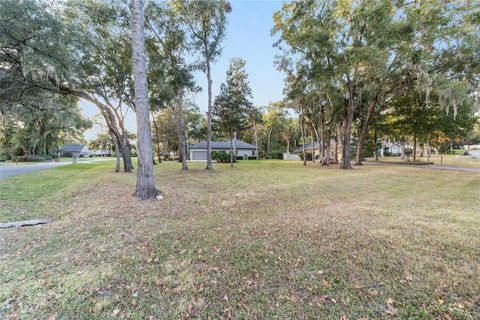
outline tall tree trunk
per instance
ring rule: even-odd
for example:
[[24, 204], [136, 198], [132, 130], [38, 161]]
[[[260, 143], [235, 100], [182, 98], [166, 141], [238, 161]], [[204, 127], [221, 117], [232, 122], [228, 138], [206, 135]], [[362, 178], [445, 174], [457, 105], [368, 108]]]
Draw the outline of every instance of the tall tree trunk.
[[272, 130], [269, 130], [267, 136], [267, 159], [270, 159], [270, 146], [271, 134]]
[[291, 154], [290, 153], [289, 148], [290, 150], [290, 141], [289, 140], [285, 141], [287, 142], [287, 155]]
[[322, 162], [322, 166], [328, 166], [330, 163], [330, 137], [325, 126], [323, 128], [323, 141], [322, 143], [324, 147], [323, 146], [324, 153], [324, 157]]
[[259, 160], [258, 148], [258, 144], [257, 127], [255, 122], [254, 124], [254, 132], [255, 148], [256, 156], [256, 160]]
[[130, 148], [124, 127], [120, 122], [123, 120], [117, 118], [114, 112], [106, 105], [102, 103], [96, 98], [86, 94], [77, 95], [93, 103], [98, 107], [102, 114], [110, 131], [112, 131], [118, 143], [121, 154], [123, 159], [125, 172], [130, 172], [133, 170], [133, 166], [131, 158], [131, 152]]
[[230, 166], [233, 167], [233, 156], [234, 158], [233, 151], [233, 147], [234, 149], [233, 142], [233, 132], [234, 131], [230, 130]]
[[374, 129], [374, 157], [375, 161], [378, 161], [378, 157], [377, 142], [377, 127], [375, 124]]
[[366, 135], [368, 131], [369, 122], [374, 110], [377, 103], [378, 97], [379, 96], [375, 96], [370, 102], [367, 108], [367, 113], [366, 113], [364, 121], [363, 121], [361, 129], [358, 140], [356, 154], [356, 165], [362, 165], [362, 157], [361, 157], [363, 145]]
[[315, 147], [314, 149], [315, 136], [313, 124], [311, 124], [310, 127], [310, 131], [312, 147], [311, 146], [312, 158], [312, 163], [315, 163]]
[[405, 139], [403, 136], [401, 139], [401, 159], [405, 159]]
[[[212, 158], [211, 151], [211, 143], [212, 121], [212, 85], [211, 74], [210, 59], [208, 56], [206, 60], [207, 70], [207, 79], [208, 95], [208, 99], [207, 122], [207, 165], [206, 170], [213, 170]], [[209, 44], [204, 43], [206, 52]]]
[[114, 134], [110, 131], [110, 133], [111, 139], [115, 146], [116, 161], [116, 165], [115, 172], [118, 173], [120, 172], [120, 155], [119, 146], [117, 141], [115, 138]]
[[417, 146], [417, 138], [415, 134], [414, 133], [413, 140], [414, 141], [413, 148], [413, 161], [415, 164], [416, 160]]
[[353, 105], [353, 100], [350, 95], [349, 101], [347, 106], [346, 115], [344, 122], [343, 134], [342, 141], [342, 157], [340, 167], [340, 169], [352, 169], [350, 158], [350, 148], [351, 134], [354, 110]]
[[302, 103], [301, 106], [301, 116], [300, 114], [301, 120], [301, 125], [302, 137], [302, 141], [303, 147], [302, 145], [303, 159], [303, 165], [306, 166], [307, 162], [306, 152], [305, 145], [306, 141], [306, 137], [304, 119], [304, 108]]
[[182, 164], [182, 170], [188, 170], [187, 165], [186, 159], [185, 138], [184, 119], [183, 108], [182, 95], [180, 94], [178, 98], [177, 107], [174, 114], [175, 114], [176, 122], [176, 128], [178, 140], [179, 152], [180, 160]]
[[157, 124], [155, 120], [155, 118], [153, 115], [153, 123], [155, 131], [156, 142], [157, 144], [157, 159], [160, 164], [161, 162], [161, 145], [160, 140], [159, 129]]
[[127, 172], [132, 172], [133, 168], [133, 165], [131, 157], [131, 151], [126, 131], [122, 135], [121, 144], [122, 156], [124, 160], [124, 171]]
[[236, 146], [236, 142], [237, 138], [236, 131], [233, 131], [233, 147], [234, 157], [235, 157], [234, 159], [236, 160], [237, 151]]
[[138, 169], [135, 196], [141, 199], [151, 199], [156, 197], [159, 192], [155, 189], [155, 184], [153, 164], [153, 152], [149, 111], [149, 104], [146, 60], [144, 34], [144, 0], [131, 0], [131, 19], [132, 41], [132, 53], [134, 82], [135, 102], [137, 129], [138, 161]]
[[318, 149], [319, 155], [318, 164], [321, 165], [324, 151], [323, 149], [323, 145], [321, 140], [320, 134], [318, 130], [315, 126], [313, 126], [315, 134], [316, 139], [318, 143]]
[[338, 131], [335, 136], [335, 152], [334, 159], [336, 165], [338, 162]]

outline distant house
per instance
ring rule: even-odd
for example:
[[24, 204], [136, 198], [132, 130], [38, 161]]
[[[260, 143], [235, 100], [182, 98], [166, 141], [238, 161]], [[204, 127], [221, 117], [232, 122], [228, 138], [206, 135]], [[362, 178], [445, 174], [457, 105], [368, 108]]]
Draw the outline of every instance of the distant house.
[[[401, 142], [393, 141], [387, 141], [380, 139], [379, 138], [378, 142], [380, 146], [378, 150], [378, 154], [382, 157], [386, 155], [399, 156], [402, 154], [402, 144]], [[413, 145], [407, 142], [404, 143], [404, 148], [407, 149], [413, 149]], [[419, 151], [418, 149], [417, 147], [417, 151]]]
[[[314, 154], [318, 154], [319, 152], [319, 143], [317, 142], [305, 144], [305, 152], [308, 153], [312, 153], [312, 145], [313, 147], [313, 152]], [[299, 153], [303, 152], [303, 146], [300, 146], [294, 150], [295, 153]]]
[[91, 156], [91, 152], [85, 145], [81, 144], [66, 144], [68, 145], [64, 145], [61, 149], [62, 154], [64, 155], [68, 154], [72, 156], [73, 157], [89, 157]]
[[108, 157], [112, 156], [113, 152], [110, 150], [96, 150], [92, 151], [92, 154], [99, 157]]
[[[241, 156], [245, 159], [248, 159], [248, 157], [256, 156], [256, 149], [255, 145], [250, 144], [237, 139], [234, 144], [234, 149], [236, 153], [236, 156]], [[190, 160], [207, 160], [207, 142], [205, 141], [200, 142], [200, 143], [190, 146]], [[230, 141], [211, 141], [211, 147], [212, 151], [223, 151], [230, 152]]]

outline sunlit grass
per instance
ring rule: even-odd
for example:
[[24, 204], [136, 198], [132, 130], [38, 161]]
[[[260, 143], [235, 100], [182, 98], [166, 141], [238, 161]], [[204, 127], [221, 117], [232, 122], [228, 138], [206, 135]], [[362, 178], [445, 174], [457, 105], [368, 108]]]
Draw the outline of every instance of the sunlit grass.
[[126, 318], [135, 319], [174, 319], [190, 317], [204, 318], [267, 319], [319, 318], [326, 319], [392, 318], [411, 319], [475, 319], [479, 318], [480, 256], [480, 174], [461, 172], [430, 171], [411, 168], [366, 166], [348, 171], [284, 161], [242, 161], [234, 168], [216, 163], [214, 172], [204, 171], [204, 162], [189, 163], [190, 172], [181, 173], [177, 163], [167, 162], [156, 166], [156, 180], [165, 200], [143, 202], [132, 198], [135, 174], [113, 174], [113, 163], [66, 166], [0, 181], [1, 200], [0, 220], [20, 220], [26, 218], [49, 218], [55, 221], [47, 225], [16, 230], [0, 230], [0, 318], [47, 318], [55, 314], [58, 319]]

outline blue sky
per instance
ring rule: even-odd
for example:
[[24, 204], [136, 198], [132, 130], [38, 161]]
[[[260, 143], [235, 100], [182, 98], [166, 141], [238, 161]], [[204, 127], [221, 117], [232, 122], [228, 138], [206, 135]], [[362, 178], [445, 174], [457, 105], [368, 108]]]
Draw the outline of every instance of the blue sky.
[[[223, 44], [223, 53], [212, 67], [213, 93], [214, 97], [218, 92], [221, 82], [225, 81], [225, 76], [230, 60], [236, 57], [240, 57], [246, 60], [246, 66], [253, 94], [253, 103], [258, 106], [264, 106], [271, 102], [282, 99], [283, 81], [284, 75], [275, 69], [274, 62], [278, 50], [272, 46], [275, 40], [271, 37], [270, 32], [273, 25], [272, 16], [274, 12], [280, 9], [282, 2], [274, 0], [241, 0], [243, 1], [231, 1], [233, 9], [229, 16], [228, 30], [226, 38]], [[202, 111], [206, 112], [207, 107], [206, 76], [199, 71], [195, 76], [198, 85], [202, 87], [202, 91], [193, 97], [196, 103]], [[96, 107], [82, 100], [81, 105], [84, 116], [91, 117], [98, 112]], [[126, 127], [132, 131], [136, 131], [135, 118], [134, 112], [129, 112], [126, 122]], [[98, 128], [94, 128], [85, 134], [87, 139], [93, 138]]]

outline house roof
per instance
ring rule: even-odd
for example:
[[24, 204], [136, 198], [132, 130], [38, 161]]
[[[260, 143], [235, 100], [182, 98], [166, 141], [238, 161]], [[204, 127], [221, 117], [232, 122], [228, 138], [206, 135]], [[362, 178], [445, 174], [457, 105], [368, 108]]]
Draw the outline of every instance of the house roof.
[[84, 145], [82, 144], [68, 144], [63, 146], [62, 149], [63, 152], [81, 152], [84, 147]]
[[[214, 149], [230, 149], [230, 141], [212, 141], [211, 144], [211, 148]], [[238, 149], [257, 149], [254, 145], [247, 143], [237, 139], [236, 141], [235, 139], [235, 148]], [[200, 142], [200, 143], [190, 146], [190, 149], [206, 149], [207, 147], [207, 142], [205, 141]]]
[[[312, 143], [307, 143], [309, 144], [305, 144], [305, 149], [307, 150], [311, 150], [312, 148]], [[295, 152], [303, 152], [303, 146], [301, 146], [296, 149], [295, 148]], [[318, 149], [319, 148], [319, 144], [318, 142], [314, 142], [314, 149]]]

